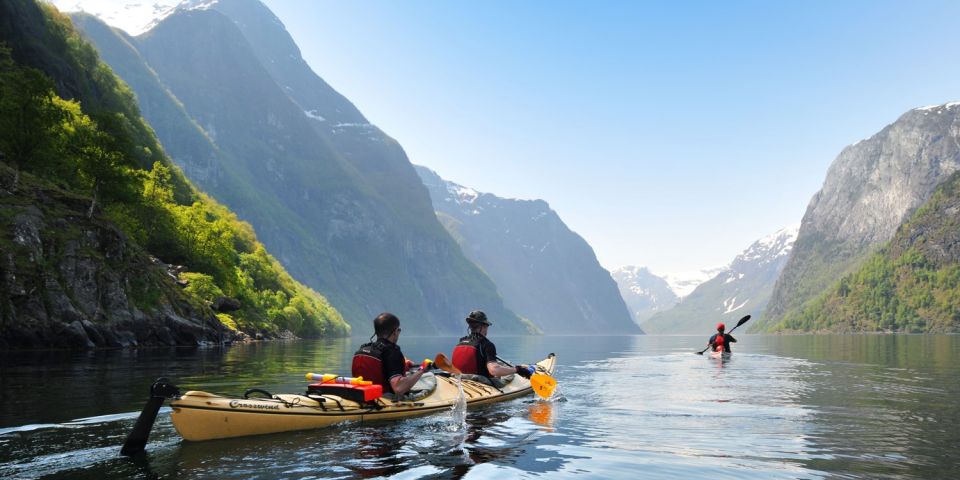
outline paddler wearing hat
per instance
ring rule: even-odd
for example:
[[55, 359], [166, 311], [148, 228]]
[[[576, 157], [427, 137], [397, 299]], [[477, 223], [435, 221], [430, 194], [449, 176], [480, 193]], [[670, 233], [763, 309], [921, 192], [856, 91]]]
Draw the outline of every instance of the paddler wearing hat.
[[516, 373], [528, 379], [535, 369], [527, 365], [506, 366], [497, 361], [497, 352], [495, 344], [487, 338], [487, 332], [492, 324], [484, 312], [475, 309], [465, 318], [470, 334], [461, 338], [453, 350], [451, 363], [464, 373], [477, 375], [486, 379], [495, 386], [499, 383], [498, 378]]

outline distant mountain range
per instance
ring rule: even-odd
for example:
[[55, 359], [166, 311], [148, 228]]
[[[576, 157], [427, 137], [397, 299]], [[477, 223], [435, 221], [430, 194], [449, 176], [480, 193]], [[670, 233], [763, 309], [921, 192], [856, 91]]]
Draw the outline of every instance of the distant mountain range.
[[505, 307], [492, 280], [466, 257], [435, 216], [430, 198], [400, 145], [373, 125], [344, 97], [335, 91], [309, 68], [283, 24], [258, 0], [189, 2], [160, 18], [148, 31], [134, 38], [110, 27], [89, 14], [73, 14], [73, 19], [94, 42], [105, 60], [128, 82], [140, 100], [144, 114], [171, 155], [189, 177], [252, 224], [267, 247], [295, 277], [326, 295], [359, 335], [365, 335], [375, 314], [389, 310], [399, 315], [407, 331], [417, 334], [456, 333], [463, 331], [463, 318], [470, 310], [482, 309], [498, 321], [498, 332], [527, 333], [538, 329]]
[[495, 282], [508, 307], [547, 332], [557, 334], [601, 334], [640, 333], [618, 292], [616, 284], [607, 271], [600, 266], [592, 249], [585, 240], [567, 227], [557, 214], [543, 200], [522, 200], [502, 198], [489, 193], [482, 193], [443, 179], [432, 170], [418, 166], [417, 171], [429, 191], [438, 216], [469, 258], [482, 268]]
[[676, 292], [664, 278], [652, 273], [646, 267], [626, 266], [614, 270], [611, 274], [618, 286], [620, 293], [632, 315], [635, 322], [639, 324], [646, 320], [656, 313], [672, 308], [680, 299]]
[[756, 241], [734, 258], [730, 264], [711, 279], [697, 286], [691, 294], [685, 297], [673, 308], [656, 314], [640, 325], [649, 333], [691, 334], [709, 332], [716, 321], [731, 322], [747, 314], [757, 317], [764, 310], [773, 288], [774, 283], [788, 259], [797, 234], [797, 227], [789, 227]]

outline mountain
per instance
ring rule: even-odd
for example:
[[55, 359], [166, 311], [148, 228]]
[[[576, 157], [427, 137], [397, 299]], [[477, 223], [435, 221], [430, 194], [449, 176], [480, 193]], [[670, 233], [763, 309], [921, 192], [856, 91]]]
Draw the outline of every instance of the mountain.
[[530, 320], [548, 334], [595, 334], [640, 333], [617, 289], [616, 284], [607, 271], [600, 266], [592, 249], [586, 241], [567, 227], [545, 201], [508, 199], [477, 191], [445, 180], [428, 168], [417, 166], [416, 170], [429, 191], [438, 216], [469, 258], [493, 278], [508, 307]]
[[718, 274], [728, 268], [727, 264], [719, 266], [710, 267], [699, 270], [664, 274], [662, 277], [677, 297], [681, 299], [692, 293], [699, 285], [713, 278]]
[[874, 332], [889, 331], [920, 333], [960, 333], [960, 171], [938, 187], [932, 197], [906, 222], [898, 228], [893, 239], [859, 266], [855, 271], [834, 282], [826, 292], [804, 305], [803, 309], [790, 313], [772, 329], [780, 331]]
[[665, 279], [649, 271], [646, 267], [625, 266], [612, 271], [611, 275], [617, 284], [622, 297], [631, 313], [635, 322], [640, 324], [658, 312], [667, 310], [673, 307], [680, 299]]
[[769, 328], [800, 309], [841, 277], [851, 272], [881, 246], [891, 239], [899, 226], [921, 205], [930, 198], [935, 188], [960, 168], [960, 102], [911, 110], [870, 138], [845, 148], [829, 168], [823, 187], [812, 199], [803, 218], [793, 253], [777, 282], [763, 319], [753, 326], [755, 330]]
[[258, 0], [223, 0], [186, 4], [160, 20], [148, 32], [133, 38], [81, 14], [75, 16], [111, 66], [126, 77], [139, 98], [154, 99], [143, 112], [174, 159], [192, 179], [255, 227], [261, 239], [294, 277], [324, 293], [360, 334], [369, 331], [371, 318], [383, 311], [395, 312], [403, 321], [406, 330], [414, 334], [461, 333], [466, 312], [483, 308], [505, 333], [525, 333], [537, 330], [504, 306], [493, 282], [467, 258], [436, 218], [427, 192], [399, 144], [370, 123], [348, 100], [334, 90], [309, 68], [283, 24]]
[[88, 347], [118, 347], [140, 345], [193, 345], [256, 336], [343, 336], [350, 329], [322, 296], [294, 281], [259, 242], [250, 226], [195, 188], [170, 161], [148, 125], [142, 120], [132, 93], [99, 58], [93, 47], [82, 39], [68, 19], [48, 5], [26, 0], [10, 0], [0, 3], [0, 141], [0, 289], [0, 348]]
[[686, 334], [709, 333], [716, 321], [734, 322], [748, 313], [757, 318], [765, 308], [777, 279], [788, 259], [798, 232], [798, 227], [789, 227], [756, 241], [734, 258], [730, 265], [711, 279], [697, 286], [691, 294], [685, 297], [673, 308], [655, 315], [641, 325], [648, 333], [671, 334]]
[[136, 1], [111, 0], [106, 2], [85, 0], [48, 0], [60, 10], [66, 12], [82, 12], [102, 19], [109, 24], [121, 29], [130, 35], [139, 35], [148, 30], [160, 20], [173, 13], [180, 4], [182, 0], [152, 0], [148, 2]]

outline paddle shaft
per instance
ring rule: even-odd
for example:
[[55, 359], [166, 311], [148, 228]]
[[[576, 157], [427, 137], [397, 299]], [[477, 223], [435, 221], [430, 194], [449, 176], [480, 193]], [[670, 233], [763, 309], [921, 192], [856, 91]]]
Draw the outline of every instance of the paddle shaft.
[[178, 395], [179, 391], [176, 386], [172, 385], [166, 378], [159, 378], [151, 387], [150, 392], [150, 396], [135, 425], [128, 436], [121, 450], [121, 455], [128, 456], [132, 456], [144, 451], [149, 435], [158, 413], [165, 399]]
[[501, 362], [505, 364], [510, 367], [515, 367], [514, 365], [498, 356], [495, 356], [496, 359]]

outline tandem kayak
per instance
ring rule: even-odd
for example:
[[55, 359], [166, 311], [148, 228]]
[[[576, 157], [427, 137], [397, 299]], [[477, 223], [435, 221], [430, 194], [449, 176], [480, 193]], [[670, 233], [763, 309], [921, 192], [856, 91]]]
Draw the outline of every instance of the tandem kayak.
[[725, 351], [719, 350], [721, 351], [714, 351], [710, 352], [710, 357], [712, 358], [727, 359], [731, 358], [732, 352]]
[[[265, 398], [230, 397], [199, 391], [188, 391], [170, 402], [172, 424], [185, 440], [198, 441], [321, 428], [344, 421], [373, 421], [398, 419], [449, 410], [459, 398], [458, 377], [437, 375], [436, 387], [427, 395], [414, 401], [401, 399], [396, 401], [381, 397], [371, 401], [357, 401], [330, 394], [278, 394]], [[508, 400], [533, 393], [530, 381], [517, 374], [500, 389], [468, 378], [460, 380], [468, 407]], [[538, 372], [553, 374], [556, 356], [552, 354], [535, 365]]]

